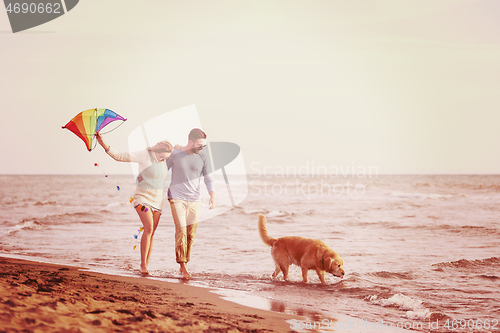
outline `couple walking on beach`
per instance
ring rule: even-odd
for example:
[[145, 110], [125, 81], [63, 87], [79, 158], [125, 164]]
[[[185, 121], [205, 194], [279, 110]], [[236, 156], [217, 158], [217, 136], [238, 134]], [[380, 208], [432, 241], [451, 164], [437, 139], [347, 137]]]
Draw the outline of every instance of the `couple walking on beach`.
[[179, 264], [182, 278], [190, 278], [191, 276], [187, 269], [191, 251], [196, 232], [201, 204], [201, 179], [202, 175], [210, 196], [209, 205], [212, 210], [215, 206], [215, 195], [213, 178], [210, 173], [209, 160], [202, 150], [206, 145], [206, 135], [201, 129], [195, 128], [188, 134], [188, 142], [186, 146], [175, 145], [175, 150], [168, 141], [161, 141], [143, 151], [131, 152], [118, 152], [104, 142], [101, 135], [97, 133], [96, 138], [107, 154], [117, 161], [139, 163], [139, 174], [137, 178], [137, 185], [133, 198], [134, 207], [140, 218], [144, 228], [141, 240], [141, 274], [148, 275], [148, 265], [152, 250], [154, 234], [158, 226], [162, 211], [164, 192], [164, 184], [168, 169], [172, 169], [171, 183], [168, 189], [168, 198], [175, 227], [175, 246], [176, 260]]

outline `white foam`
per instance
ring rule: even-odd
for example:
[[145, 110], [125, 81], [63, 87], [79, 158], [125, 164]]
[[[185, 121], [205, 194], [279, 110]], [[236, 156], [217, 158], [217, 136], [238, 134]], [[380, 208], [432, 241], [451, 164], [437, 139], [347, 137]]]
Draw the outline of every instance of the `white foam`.
[[422, 301], [406, 296], [402, 294], [396, 294], [391, 297], [387, 299], [382, 298], [378, 298], [376, 295], [367, 297], [370, 303], [386, 307], [396, 307], [400, 310], [406, 312], [402, 317], [414, 320], [422, 320], [430, 317], [431, 313], [429, 309], [425, 308]]
[[251, 215], [261, 213], [265, 212], [264, 211], [260, 209], [244, 209], [244, 214]]
[[272, 211], [264, 215], [268, 218], [273, 217], [281, 217], [289, 215], [288, 213], [281, 211]]
[[34, 229], [32, 230], [41, 229], [44, 227], [42, 225], [34, 220], [28, 220], [24, 221], [21, 221], [24, 223], [20, 224], [19, 224], [9, 229], [5, 234], [7, 236], [8, 236], [17, 232], [24, 229]]

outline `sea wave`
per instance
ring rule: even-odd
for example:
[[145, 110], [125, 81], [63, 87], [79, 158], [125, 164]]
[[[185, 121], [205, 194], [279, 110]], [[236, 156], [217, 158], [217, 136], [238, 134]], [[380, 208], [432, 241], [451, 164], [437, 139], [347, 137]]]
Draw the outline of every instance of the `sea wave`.
[[383, 271], [371, 273], [367, 274], [376, 277], [392, 279], [414, 280], [414, 277], [412, 273], [399, 273]]
[[389, 195], [390, 197], [405, 198], [429, 199], [440, 200], [448, 199], [459, 196], [465, 196], [463, 195], [439, 194], [435, 193], [416, 193], [396, 192], [392, 192]]
[[38, 206], [49, 205], [55, 205], [58, 203], [55, 201], [37, 201], [37, 202], [32, 205]]
[[244, 214], [249, 215], [253, 215], [262, 214], [267, 218], [285, 217], [293, 215], [293, 213], [285, 211], [275, 210], [271, 211], [262, 209], [244, 209]]
[[281, 211], [277, 210], [278, 211], [272, 211], [265, 214], [266, 218], [268, 218], [283, 217], [292, 215], [293, 214], [285, 211]]
[[500, 279], [500, 277], [499, 277], [495, 275], [490, 275], [483, 274], [475, 276], [482, 279], [484, 279], [494, 281]]
[[99, 209], [99, 211], [106, 212], [113, 212], [117, 209], [116, 208], [128, 206], [133, 207], [129, 202], [112, 202], [114, 203], [110, 203], [103, 207]]
[[480, 183], [476, 185], [475, 189], [484, 189], [491, 190], [495, 192], [500, 192], [500, 185], [496, 184], [490, 185], [485, 185], [482, 183]]
[[376, 295], [368, 296], [367, 299], [371, 304], [378, 305], [385, 307], [393, 307], [405, 312], [402, 317], [413, 320], [423, 320], [431, 317], [431, 311], [423, 305], [423, 301], [401, 294], [396, 294], [388, 298], [380, 298]]
[[[447, 224], [438, 224], [434, 225], [426, 226], [430, 230], [434, 230], [439, 231], [441, 230], [456, 234], [464, 234], [467, 236], [486, 235], [499, 234], [500, 230], [494, 228], [483, 226], [471, 225], [467, 225], [459, 226]], [[413, 226], [414, 228], [418, 228], [418, 226]]]
[[4, 235], [6, 236], [10, 236], [22, 230], [39, 230], [44, 228], [45, 226], [43, 223], [35, 219], [23, 219], [18, 224], [11, 228], [6, 231]]
[[263, 214], [267, 213], [267, 211], [262, 209], [245, 209], [244, 208], [243, 213], [247, 215], [252, 215]]
[[38, 225], [38, 230], [42, 226], [49, 226], [65, 224], [72, 223], [102, 223], [102, 215], [92, 212], [76, 212], [74, 213], [50, 214], [41, 217], [31, 218], [22, 219], [14, 228], [22, 229], [27, 228], [35, 229]]
[[476, 269], [481, 267], [484, 268], [492, 267], [496, 267], [500, 266], [500, 257], [491, 257], [491, 258], [471, 260], [465, 259], [461, 259], [456, 261], [446, 262], [437, 263], [432, 265], [438, 269], [448, 268], [453, 269]]
[[47, 215], [41, 220], [45, 223], [51, 225], [55, 225], [71, 223], [101, 223], [100, 215], [96, 213], [90, 212], [76, 212], [74, 213], [67, 213], [59, 214]]

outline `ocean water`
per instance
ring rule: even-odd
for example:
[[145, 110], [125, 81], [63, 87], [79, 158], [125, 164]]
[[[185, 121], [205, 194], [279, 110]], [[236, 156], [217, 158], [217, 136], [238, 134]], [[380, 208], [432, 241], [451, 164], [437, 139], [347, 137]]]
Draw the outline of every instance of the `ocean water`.
[[[408, 328], [428, 332], [499, 332], [500, 325], [500, 175], [404, 175], [359, 177], [299, 176], [291, 177], [248, 175], [232, 181], [232, 192], [249, 192], [245, 200], [232, 209], [220, 199], [220, 214], [200, 222], [189, 267], [193, 277], [189, 284], [217, 289], [222, 294], [246, 304], [260, 306], [264, 303], [269, 309], [304, 316], [309, 319], [292, 323], [293, 328], [307, 328], [317, 323], [321, 331], [380, 331], [390, 327]], [[134, 235], [140, 226], [140, 221], [128, 200], [136, 184], [131, 176], [74, 175], [28, 176], [4, 175], [0, 177], [0, 253], [4, 255], [84, 267], [100, 272], [122, 275], [139, 275], [140, 255]], [[344, 258], [345, 279], [327, 275], [327, 285], [321, 285], [314, 271], [309, 272], [310, 284], [302, 284], [300, 269], [292, 265], [290, 272], [291, 283], [270, 278], [274, 268], [269, 248], [259, 239], [256, 218], [260, 213], [267, 216], [269, 234], [274, 237], [292, 235], [321, 239]], [[151, 278], [177, 282], [179, 275], [174, 253], [174, 226], [167, 203], [156, 234], [150, 266]], [[357, 320], [356, 325], [343, 325], [338, 316], [348, 316]], [[225, 186], [223, 179], [216, 179], [219, 189]]]

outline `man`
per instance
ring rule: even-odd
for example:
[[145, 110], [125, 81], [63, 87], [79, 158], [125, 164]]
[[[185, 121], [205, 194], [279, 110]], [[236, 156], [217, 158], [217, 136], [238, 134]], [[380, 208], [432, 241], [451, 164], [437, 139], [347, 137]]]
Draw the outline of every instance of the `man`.
[[210, 196], [209, 205], [212, 210], [215, 206], [215, 198], [214, 183], [208, 158], [202, 150], [206, 145], [206, 134], [200, 129], [195, 128], [189, 133], [187, 145], [178, 150], [174, 150], [167, 160], [167, 167], [172, 169], [171, 183], [168, 190], [168, 197], [175, 226], [175, 246], [176, 260], [180, 265], [180, 270], [182, 278], [189, 279], [191, 276], [187, 269], [187, 262], [189, 262], [192, 245], [195, 237], [201, 204], [201, 176], [204, 176], [204, 181]]

